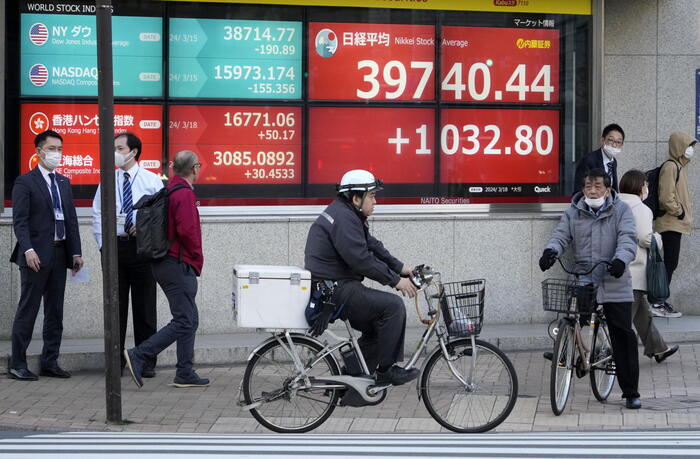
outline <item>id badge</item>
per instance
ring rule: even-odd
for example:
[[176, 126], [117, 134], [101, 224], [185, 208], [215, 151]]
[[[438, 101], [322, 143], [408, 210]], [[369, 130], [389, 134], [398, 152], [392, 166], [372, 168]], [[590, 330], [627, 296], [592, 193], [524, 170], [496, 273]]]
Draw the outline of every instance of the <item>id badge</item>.
[[62, 211], [60, 210], [55, 210], [55, 220], [58, 221], [63, 221], [64, 219], [64, 215]]
[[117, 216], [116, 222], [117, 226], [117, 233], [123, 232], [124, 228], [126, 215], [123, 213], [118, 213]]

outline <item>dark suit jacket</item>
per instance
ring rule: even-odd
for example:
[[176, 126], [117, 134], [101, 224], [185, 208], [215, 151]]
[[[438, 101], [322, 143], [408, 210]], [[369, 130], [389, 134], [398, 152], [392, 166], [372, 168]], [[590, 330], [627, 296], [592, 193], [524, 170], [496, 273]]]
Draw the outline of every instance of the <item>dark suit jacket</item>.
[[[574, 194], [582, 190], [584, 183], [584, 177], [588, 171], [597, 168], [606, 171], [603, 160], [603, 156], [604, 154], [600, 148], [583, 156], [577, 164], [575, 173], [574, 186], [572, 194]], [[618, 176], [617, 167], [618, 163], [616, 159], [613, 159], [613, 175], [612, 188], [616, 191], [618, 191]]]
[[[10, 260], [20, 266], [26, 266], [25, 252], [32, 247], [39, 257], [43, 266], [49, 266], [52, 260], [54, 252], [53, 243], [55, 231], [55, 218], [51, 194], [38, 166], [34, 169], [18, 177], [15, 182], [12, 191], [13, 226], [17, 242]], [[66, 253], [67, 267], [72, 269], [73, 255], [82, 255], [78, 221], [69, 180], [63, 175], [56, 173], [56, 179], [64, 215], [66, 236]]]

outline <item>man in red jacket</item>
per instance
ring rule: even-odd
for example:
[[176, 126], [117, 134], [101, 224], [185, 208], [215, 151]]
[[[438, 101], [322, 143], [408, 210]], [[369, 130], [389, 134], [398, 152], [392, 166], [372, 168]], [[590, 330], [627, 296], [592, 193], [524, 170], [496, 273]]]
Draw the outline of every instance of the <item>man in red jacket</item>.
[[168, 238], [171, 242], [167, 256], [152, 263], [154, 276], [167, 297], [173, 318], [168, 324], [141, 344], [124, 352], [126, 363], [137, 386], [143, 387], [142, 374], [145, 362], [155, 357], [174, 342], [177, 342], [177, 361], [174, 387], [201, 387], [209, 385], [209, 379], [199, 377], [193, 369], [193, 361], [195, 334], [198, 326], [198, 310], [195, 301], [198, 286], [197, 278], [201, 273], [203, 262], [201, 227], [193, 186], [199, 177], [201, 165], [195, 153], [188, 151], [180, 151], [175, 156], [172, 166], [175, 175], [168, 186], [185, 185], [169, 195], [168, 212]]

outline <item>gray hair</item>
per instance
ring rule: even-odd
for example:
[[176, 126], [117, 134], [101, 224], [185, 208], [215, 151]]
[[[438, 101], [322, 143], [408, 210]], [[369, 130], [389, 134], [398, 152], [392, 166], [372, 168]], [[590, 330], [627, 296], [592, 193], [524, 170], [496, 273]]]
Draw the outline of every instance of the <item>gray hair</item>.
[[176, 153], [176, 154], [173, 160], [173, 170], [176, 175], [182, 177], [188, 177], [192, 172], [193, 167], [197, 164], [198, 160], [197, 155], [193, 152], [189, 150], [184, 150]]

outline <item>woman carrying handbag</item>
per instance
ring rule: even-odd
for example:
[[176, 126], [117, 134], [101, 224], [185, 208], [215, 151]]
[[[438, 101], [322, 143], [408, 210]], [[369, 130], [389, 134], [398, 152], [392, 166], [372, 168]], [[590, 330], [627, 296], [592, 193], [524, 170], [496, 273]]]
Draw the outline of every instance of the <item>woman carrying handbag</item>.
[[652, 211], [642, 203], [648, 193], [648, 185], [645, 174], [638, 170], [630, 170], [623, 175], [619, 183], [620, 197], [631, 209], [633, 213], [637, 230], [638, 245], [636, 259], [629, 264], [634, 293], [634, 302], [632, 306], [633, 323], [644, 346], [644, 354], [660, 363], [678, 351], [678, 345], [667, 346], [658, 330], [653, 324], [651, 310], [646, 298], [647, 290], [647, 258], [648, 250], [652, 244], [652, 237], [656, 239], [657, 245], [661, 247], [661, 237], [652, 231], [653, 217]]

